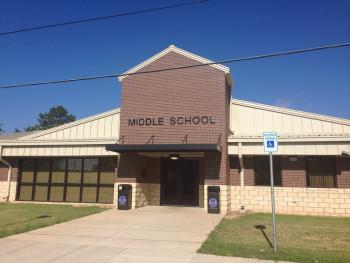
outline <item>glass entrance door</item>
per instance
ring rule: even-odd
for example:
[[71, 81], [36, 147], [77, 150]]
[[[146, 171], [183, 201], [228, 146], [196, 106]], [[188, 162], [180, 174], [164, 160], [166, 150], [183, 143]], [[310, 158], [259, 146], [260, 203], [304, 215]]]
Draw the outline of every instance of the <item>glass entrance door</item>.
[[199, 167], [199, 161], [195, 159], [182, 159], [174, 160], [164, 159], [162, 162], [162, 169], [161, 192], [161, 204], [168, 205], [181, 205], [198, 206], [198, 199], [199, 175], [198, 171]]

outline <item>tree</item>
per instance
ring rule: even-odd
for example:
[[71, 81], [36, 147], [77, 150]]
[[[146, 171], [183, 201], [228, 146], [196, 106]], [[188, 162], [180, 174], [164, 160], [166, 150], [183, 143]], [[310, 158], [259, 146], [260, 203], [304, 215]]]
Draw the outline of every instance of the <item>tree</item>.
[[4, 131], [5, 132], [2, 128], [2, 124], [0, 122], [0, 133], [1, 135]]
[[37, 118], [38, 124], [34, 125], [35, 126], [30, 126], [24, 129], [26, 131], [44, 130], [47, 129], [71, 122], [76, 120], [76, 117], [73, 115], [68, 113], [67, 109], [66, 109], [62, 106], [55, 106], [57, 107], [53, 107], [48, 111], [50, 112], [40, 113]]

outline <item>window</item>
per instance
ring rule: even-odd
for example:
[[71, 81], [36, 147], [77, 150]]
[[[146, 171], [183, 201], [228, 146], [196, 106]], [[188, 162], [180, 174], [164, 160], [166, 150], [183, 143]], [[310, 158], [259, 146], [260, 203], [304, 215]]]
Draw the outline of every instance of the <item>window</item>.
[[17, 200], [36, 201], [70, 202], [107, 203], [113, 203], [115, 171], [117, 162], [116, 158], [40, 158], [34, 159], [25, 159], [21, 160], [18, 186], [17, 191]]
[[98, 173], [99, 159], [85, 159], [84, 162], [84, 166], [83, 183], [86, 184], [97, 184], [98, 178]]
[[97, 189], [94, 185], [98, 184], [98, 177], [99, 159], [95, 158], [96, 159], [84, 159], [83, 180], [82, 198], [82, 202], [96, 202], [97, 194]]
[[64, 198], [65, 180], [66, 174], [66, 161], [68, 161], [64, 158], [56, 158], [51, 160], [52, 164], [51, 175], [51, 181], [50, 196], [49, 201], [63, 202]]
[[110, 187], [107, 186], [110, 185], [114, 185], [115, 177], [116, 160], [113, 158], [102, 158], [104, 159], [100, 159], [100, 179], [99, 184], [100, 184], [98, 196], [99, 202], [106, 203], [113, 203], [113, 195], [114, 189]]
[[114, 159], [110, 158], [104, 158], [106, 159], [101, 159], [100, 176], [100, 184], [113, 184], [114, 182], [115, 172], [116, 164]]
[[82, 165], [83, 159], [79, 158], [71, 158], [73, 159], [68, 159], [67, 166], [67, 184], [65, 200], [68, 202], [80, 202], [81, 183], [82, 171]]
[[[270, 184], [270, 170], [269, 157], [267, 156], [261, 156], [257, 157], [254, 157], [254, 169], [255, 185], [260, 186], [269, 186]], [[274, 181], [274, 185], [276, 186], [280, 186], [282, 185], [281, 174], [281, 158], [277, 156], [273, 157], [273, 165]]]
[[47, 201], [48, 197], [48, 189], [49, 183], [48, 185], [50, 173], [50, 159], [40, 159], [36, 164], [35, 182], [34, 199], [36, 201]]
[[82, 163], [82, 159], [78, 158], [80, 159], [68, 159], [67, 167], [68, 173], [67, 182], [70, 183], [74, 183], [79, 184], [81, 183]]
[[24, 184], [20, 187], [19, 198], [20, 200], [24, 200], [24, 201], [28, 200], [32, 200], [33, 186], [34, 178], [35, 164], [34, 159], [27, 159], [22, 161], [21, 166], [21, 182]]
[[317, 157], [309, 157], [306, 159], [307, 171], [307, 181], [309, 187], [336, 187], [336, 174], [335, 161], [334, 157], [324, 156], [319, 156]]

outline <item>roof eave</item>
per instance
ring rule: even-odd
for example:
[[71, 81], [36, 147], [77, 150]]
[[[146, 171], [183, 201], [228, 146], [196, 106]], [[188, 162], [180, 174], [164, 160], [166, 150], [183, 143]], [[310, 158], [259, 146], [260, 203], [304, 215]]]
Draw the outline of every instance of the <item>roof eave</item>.
[[18, 138], [18, 140], [27, 140], [34, 139], [37, 137], [43, 136], [53, 132], [56, 132], [60, 130], [69, 128], [82, 124], [96, 120], [108, 116], [115, 114], [120, 113], [120, 108], [119, 108], [101, 113], [94, 115], [78, 120], [61, 125], [45, 130], [38, 131], [32, 134]]
[[350, 125], [350, 120], [348, 119], [340, 118], [332, 116], [314, 113], [303, 111], [292, 109], [264, 104], [254, 102], [231, 98], [231, 104], [233, 105], [244, 106], [257, 109], [266, 110], [278, 113], [287, 114], [304, 118], [314, 119], [317, 120], [340, 124], [343, 125]]
[[[179, 48], [173, 45], [170, 45], [169, 47], [158, 53], [146, 60], [125, 72], [120, 76], [118, 78], [119, 81], [121, 81], [132, 74], [140, 70], [158, 59], [171, 52], [175, 52], [197, 61], [200, 63], [212, 63], [214, 62], [205, 58]], [[213, 65], [208, 65], [210, 66], [220, 70], [224, 72], [225, 73], [229, 84], [232, 83], [232, 80], [229, 67], [219, 64], [211, 64]]]

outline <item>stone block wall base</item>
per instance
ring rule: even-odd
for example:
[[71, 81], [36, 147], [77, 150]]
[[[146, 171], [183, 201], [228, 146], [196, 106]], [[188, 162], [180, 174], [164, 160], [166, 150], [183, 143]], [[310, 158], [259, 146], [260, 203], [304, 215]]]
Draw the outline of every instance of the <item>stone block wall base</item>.
[[[4, 181], [0, 182], [0, 202], [5, 202], [7, 201], [8, 189], [8, 185], [7, 181]], [[17, 182], [11, 182], [10, 185], [10, 195], [9, 200], [10, 202], [14, 202], [15, 201], [16, 193]]]
[[[160, 205], [160, 184], [144, 183], [129, 183], [132, 187], [132, 209], [149, 205]], [[117, 205], [118, 193], [118, 186], [121, 184], [125, 184], [123, 183], [115, 183], [114, 192], [114, 204]]]
[[[350, 217], [350, 189], [332, 188], [310, 188], [288, 187], [275, 187], [275, 198], [276, 212], [282, 214], [308, 215], [323, 216], [345, 216]], [[271, 212], [271, 196], [270, 187], [258, 186], [245, 186], [244, 194], [245, 198], [245, 209], [255, 212]], [[231, 186], [231, 197], [232, 211], [236, 211], [240, 210], [240, 186]]]
[[[160, 184], [144, 183], [130, 183], [132, 186], [132, 209], [149, 205], [158, 206], [160, 205]], [[226, 213], [231, 210], [231, 187], [226, 185], [220, 185], [220, 195], [221, 213]], [[203, 208], [208, 209], [207, 190], [208, 185], [200, 185], [198, 193], [199, 197], [199, 207]], [[115, 183], [114, 200], [114, 204], [117, 205], [118, 191], [118, 185], [123, 183]]]
[[[231, 211], [231, 186], [223, 185], [215, 185], [220, 187], [220, 212], [225, 214], [230, 211]], [[206, 211], [208, 211], [208, 192], [207, 190], [209, 185], [200, 185], [199, 189], [199, 194], [200, 194], [199, 198], [199, 202], [200, 206], [201, 207], [205, 208]], [[200, 205], [202, 204], [203, 206]]]

